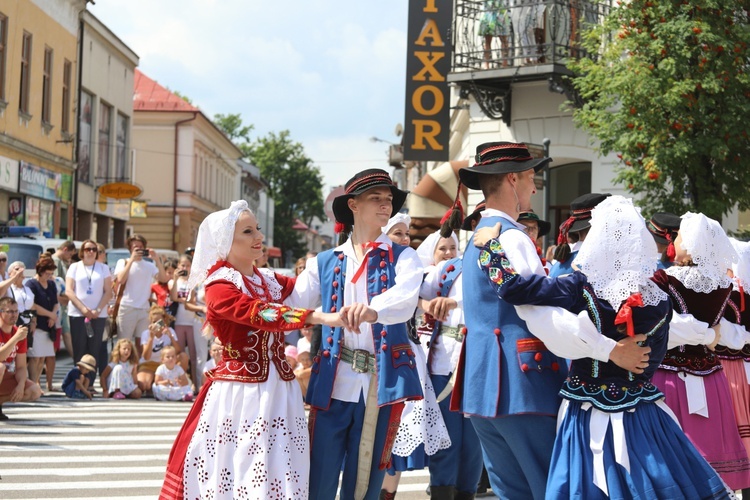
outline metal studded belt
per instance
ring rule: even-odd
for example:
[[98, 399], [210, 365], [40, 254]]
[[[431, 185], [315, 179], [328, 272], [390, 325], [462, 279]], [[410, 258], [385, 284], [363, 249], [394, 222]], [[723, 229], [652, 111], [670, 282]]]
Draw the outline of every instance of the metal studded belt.
[[363, 349], [350, 349], [344, 346], [341, 346], [340, 353], [340, 360], [346, 363], [350, 363], [354, 372], [359, 373], [376, 373], [376, 360], [374, 355]]
[[447, 336], [454, 339], [459, 342], [463, 342], [464, 336], [461, 331], [464, 325], [459, 325], [458, 327], [454, 327], [442, 325], [440, 329], [439, 335]]

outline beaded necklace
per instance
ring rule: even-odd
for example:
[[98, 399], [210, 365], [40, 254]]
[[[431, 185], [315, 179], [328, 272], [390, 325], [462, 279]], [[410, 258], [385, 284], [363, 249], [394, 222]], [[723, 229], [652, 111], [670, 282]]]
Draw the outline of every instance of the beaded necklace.
[[[248, 277], [242, 274], [243, 281], [248, 292], [252, 297], [263, 302], [271, 302], [271, 296], [266, 282], [262, 274], [254, 266], [254, 276], [258, 276], [261, 284], [257, 284]], [[261, 289], [263, 293], [258, 294], [257, 288]]]

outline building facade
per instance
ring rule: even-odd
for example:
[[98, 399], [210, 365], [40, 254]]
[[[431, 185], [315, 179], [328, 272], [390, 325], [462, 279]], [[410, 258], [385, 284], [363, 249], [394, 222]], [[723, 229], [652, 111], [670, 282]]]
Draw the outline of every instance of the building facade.
[[136, 69], [133, 102], [133, 169], [132, 182], [143, 188], [142, 200], [147, 204], [146, 217], [130, 219], [132, 231], [146, 236], [152, 248], [166, 248], [181, 251], [195, 245], [199, 225], [208, 214], [227, 207], [242, 195], [242, 170], [237, 161], [243, 153], [198, 109]]
[[81, 17], [81, 83], [79, 91], [81, 105], [78, 117], [78, 155], [77, 190], [75, 196], [77, 211], [76, 238], [80, 240], [91, 238], [109, 248], [124, 247], [131, 206], [130, 200], [118, 200], [104, 196], [97, 190], [102, 185], [115, 182], [131, 183], [132, 179], [131, 151], [133, 111], [133, 86], [135, 69], [139, 61], [138, 56], [90, 12], [84, 11]]
[[72, 198], [74, 173], [75, 93], [77, 86], [77, 39], [79, 14], [85, 9], [86, 0], [0, 0], [0, 130], [0, 219], [11, 224], [37, 226], [47, 235], [66, 238], [71, 235], [73, 216]]

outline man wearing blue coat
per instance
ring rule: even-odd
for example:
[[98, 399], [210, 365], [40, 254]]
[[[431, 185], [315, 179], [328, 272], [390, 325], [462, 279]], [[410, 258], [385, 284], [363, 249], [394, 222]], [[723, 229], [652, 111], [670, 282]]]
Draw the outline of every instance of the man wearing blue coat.
[[[551, 353], [542, 341], [532, 335], [513, 307], [500, 299], [479, 266], [479, 249], [470, 241], [465, 250], [463, 263], [465, 338], [451, 401], [451, 409], [458, 410], [470, 417], [482, 445], [484, 461], [493, 490], [501, 499], [543, 499], [555, 434], [555, 420], [560, 402], [558, 393], [567, 375], [567, 361]], [[460, 182], [472, 189], [481, 189], [486, 199], [486, 208], [477, 227], [500, 226], [500, 242], [513, 268], [521, 276], [546, 275], [531, 239], [524, 233], [524, 226], [516, 222], [520, 212], [531, 207], [530, 198], [536, 191], [533, 176], [549, 162], [550, 158], [533, 158], [524, 144], [495, 142], [478, 145], [475, 165], [459, 170]], [[634, 343], [609, 345], [606, 353], [615, 363], [625, 352], [641, 361], [640, 348]]]

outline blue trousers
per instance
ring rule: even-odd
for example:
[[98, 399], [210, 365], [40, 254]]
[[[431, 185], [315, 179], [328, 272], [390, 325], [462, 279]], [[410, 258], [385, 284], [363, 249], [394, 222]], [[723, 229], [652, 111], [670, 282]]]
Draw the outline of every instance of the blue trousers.
[[[458, 412], [453, 412], [449, 410], [450, 398], [445, 398], [439, 405], [445, 423], [451, 440], [451, 447], [440, 451], [431, 456], [429, 461], [430, 481], [431, 486], [454, 486], [458, 491], [475, 494], [482, 470], [482, 452], [479, 439], [470, 420]], [[436, 394], [440, 394], [449, 381], [449, 376], [441, 375], [431, 375], [431, 380]]]
[[484, 461], [493, 491], [499, 498], [512, 500], [521, 499], [529, 499], [540, 500], [544, 499], [548, 473], [556, 432], [556, 418], [551, 416], [531, 415], [526, 414], [494, 418], [470, 417], [482, 446]]
[[[343, 474], [339, 496], [339, 500], [352, 500], [354, 497], [358, 464], [359, 446], [365, 411], [364, 399], [360, 395], [360, 402], [354, 403], [332, 400], [328, 410], [315, 410], [314, 421], [311, 413], [310, 434], [311, 443], [310, 488], [309, 500], [334, 500], [337, 491], [339, 476], [343, 468]], [[387, 406], [380, 409], [377, 424], [366, 500], [377, 500], [386, 470], [379, 467], [386, 439], [388, 423], [392, 409]]]

